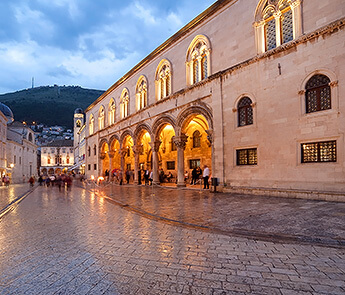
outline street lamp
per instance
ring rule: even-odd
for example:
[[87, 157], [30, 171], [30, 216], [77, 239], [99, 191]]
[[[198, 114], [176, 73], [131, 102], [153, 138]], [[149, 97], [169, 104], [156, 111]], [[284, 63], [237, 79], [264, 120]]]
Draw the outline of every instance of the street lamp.
[[14, 164], [12, 162], [10, 165], [11, 170], [12, 169], [14, 168]]

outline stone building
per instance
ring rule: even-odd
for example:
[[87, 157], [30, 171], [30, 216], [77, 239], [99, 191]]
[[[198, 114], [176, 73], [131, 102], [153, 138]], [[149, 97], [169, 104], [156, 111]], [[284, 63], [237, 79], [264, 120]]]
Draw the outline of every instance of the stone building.
[[50, 143], [41, 146], [41, 162], [40, 173], [44, 175], [57, 175], [63, 173], [67, 173], [68, 169], [72, 167], [74, 162], [74, 155], [73, 140], [55, 140]]
[[27, 126], [17, 121], [14, 121], [14, 117], [12, 111], [4, 104], [0, 103], [0, 170], [1, 176], [7, 175], [10, 179], [11, 183], [16, 183], [27, 182], [31, 175], [37, 175], [37, 146], [35, 142], [34, 132]]
[[153, 170], [154, 181], [158, 183], [158, 170], [171, 171], [177, 178], [177, 186], [184, 186], [184, 173], [196, 166], [208, 165], [211, 169], [212, 176], [219, 179], [221, 189], [229, 191], [246, 191], [286, 195], [307, 194], [311, 191], [343, 198], [345, 190], [345, 166], [344, 131], [345, 125], [344, 74], [345, 6], [343, 0], [335, 0], [331, 2], [292, 0], [219, 0], [166, 41], [111, 86], [108, 90], [86, 109], [86, 176], [104, 173], [106, 169], [135, 170], [135, 181], [141, 166]]

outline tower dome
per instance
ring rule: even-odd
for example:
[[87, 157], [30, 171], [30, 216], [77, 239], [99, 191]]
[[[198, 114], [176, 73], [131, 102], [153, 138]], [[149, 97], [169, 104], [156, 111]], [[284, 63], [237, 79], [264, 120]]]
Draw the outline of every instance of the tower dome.
[[74, 112], [74, 114], [83, 114], [84, 113], [82, 109], [81, 108], [77, 108]]
[[14, 121], [14, 116], [12, 111], [9, 107], [4, 104], [0, 102], [0, 110], [5, 116], [8, 120], [7, 123], [10, 123]]

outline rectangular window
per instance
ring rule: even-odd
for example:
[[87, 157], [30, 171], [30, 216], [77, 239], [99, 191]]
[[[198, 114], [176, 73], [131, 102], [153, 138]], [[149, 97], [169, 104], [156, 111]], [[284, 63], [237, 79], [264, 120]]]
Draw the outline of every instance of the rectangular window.
[[257, 149], [255, 148], [251, 148], [253, 149], [244, 149], [236, 150], [237, 165], [257, 165]]
[[21, 157], [19, 157], [19, 163], [21, 166]]
[[16, 155], [14, 155], [14, 164], [16, 164]]
[[166, 162], [167, 166], [167, 170], [175, 170], [175, 161], [168, 161]]
[[90, 172], [91, 168], [91, 164], [88, 164], [88, 169]]
[[200, 159], [191, 159], [193, 160], [189, 160], [190, 168], [190, 169], [194, 169], [195, 168], [200, 167]]
[[301, 149], [302, 155], [301, 159], [302, 163], [323, 162], [336, 162], [336, 141], [325, 141], [327, 142], [323, 142], [305, 143], [301, 144]]
[[97, 164], [94, 164], [94, 170], [97, 170]]

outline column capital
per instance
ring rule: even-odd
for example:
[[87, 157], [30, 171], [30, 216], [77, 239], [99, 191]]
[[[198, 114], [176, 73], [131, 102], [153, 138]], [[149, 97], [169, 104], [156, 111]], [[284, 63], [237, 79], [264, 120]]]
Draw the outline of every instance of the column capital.
[[158, 152], [159, 150], [159, 148], [162, 142], [161, 140], [157, 140], [153, 142], [151, 142], [149, 143], [153, 152]]
[[177, 136], [173, 137], [173, 141], [177, 148], [184, 149], [185, 149], [188, 138], [189, 137], [184, 134], [180, 135], [182, 136]]
[[205, 131], [207, 134], [207, 138], [211, 146], [212, 144], [214, 139], [213, 138], [213, 130], [209, 129], [210, 130], [205, 130]]

